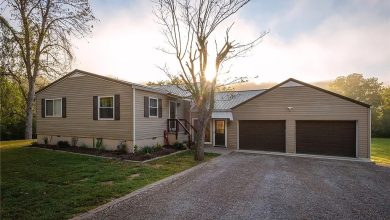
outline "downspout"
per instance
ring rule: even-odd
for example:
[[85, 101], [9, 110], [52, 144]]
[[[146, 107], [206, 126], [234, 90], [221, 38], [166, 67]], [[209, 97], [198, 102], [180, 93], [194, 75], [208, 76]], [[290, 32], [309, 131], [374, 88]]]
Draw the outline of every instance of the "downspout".
[[135, 89], [133, 86], [133, 116], [132, 114], [133, 120], [132, 130], [133, 136], [132, 134], [133, 138], [132, 137], [133, 141], [133, 152], [134, 150], [134, 146], [136, 145], [135, 130], [135, 114], [136, 116], [135, 111], [136, 113], [135, 104]]

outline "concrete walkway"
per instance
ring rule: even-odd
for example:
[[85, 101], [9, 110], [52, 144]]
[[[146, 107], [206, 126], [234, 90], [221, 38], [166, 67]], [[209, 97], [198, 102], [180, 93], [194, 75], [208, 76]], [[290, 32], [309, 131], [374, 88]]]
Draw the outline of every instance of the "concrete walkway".
[[157, 185], [124, 200], [119, 203], [88, 216], [88, 219], [387, 219], [390, 215], [390, 169], [373, 165], [374, 164], [347, 161], [292, 157], [273, 155], [251, 154], [235, 152], [229, 154], [225, 154], [184, 175], [167, 184]]

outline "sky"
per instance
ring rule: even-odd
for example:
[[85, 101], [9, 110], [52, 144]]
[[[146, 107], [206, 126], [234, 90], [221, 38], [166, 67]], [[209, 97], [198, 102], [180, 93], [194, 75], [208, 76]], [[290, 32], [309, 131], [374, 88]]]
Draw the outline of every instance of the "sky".
[[[376, 77], [387, 84], [390, 84], [390, 1], [386, 0], [279, 0], [252, 0], [234, 16], [229, 19], [225, 25], [235, 22], [231, 37], [240, 42], [246, 42], [256, 38], [264, 31], [270, 31], [255, 48], [245, 57], [236, 59], [228, 64], [231, 69], [231, 75], [247, 76], [251, 82], [259, 83], [270, 82], [280, 82], [291, 77], [308, 82], [314, 82], [334, 79], [338, 76], [354, 73], [362, 73], [366, 77]], [[173, 57], [163, 53], [157, 49], [166, 45], [155, 18], [152, 12], [153, 3], [149, 0], [136, 0], [132, 1], [118, 0], [91, 1], [92, 8], [99, 21], [95, 23], [92, 35], [84, 39], [74, 39], [74, 50], [76, 58], [73, 67], [103, 75], [111, 76], [137, 83], [168, 79], [158, 67], [166, 64], [174, 69], [177, 65]], [[224, 30], [220, 29], [217, 33], [211, 37], [211, 41], [219, 40]]]

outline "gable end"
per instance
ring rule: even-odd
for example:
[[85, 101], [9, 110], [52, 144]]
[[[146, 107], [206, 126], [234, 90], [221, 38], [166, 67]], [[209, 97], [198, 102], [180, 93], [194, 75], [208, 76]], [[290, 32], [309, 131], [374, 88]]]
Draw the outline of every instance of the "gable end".
[[257, 95], [231, 108], [234, 109], [258, 97], [268, 93], [269, 92], [277, 88], [282, 87], [288, 87], [305, 86], [318, 90], [337, 97], [354, 103], [363, 106], [367, 108], [371, 108], [371, 105], [364, 103], [348, 97], [335, 93], [330, 91], [301, 81], [291, 78], [290, 78], [272, 87], [264, 92]]

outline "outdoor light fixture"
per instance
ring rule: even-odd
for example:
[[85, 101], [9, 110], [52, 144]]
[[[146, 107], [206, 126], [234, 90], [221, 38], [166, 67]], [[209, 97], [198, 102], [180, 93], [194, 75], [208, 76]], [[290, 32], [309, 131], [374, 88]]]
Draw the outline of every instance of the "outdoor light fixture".
[[290, 111], [294, 109], [294, 107], [290, 107], [290, 106], [286, 108]]

